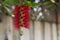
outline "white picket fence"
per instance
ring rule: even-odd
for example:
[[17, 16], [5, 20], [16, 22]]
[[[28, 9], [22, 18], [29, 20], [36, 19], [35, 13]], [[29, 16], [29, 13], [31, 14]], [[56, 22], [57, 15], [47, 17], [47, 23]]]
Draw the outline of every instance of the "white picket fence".
[[[49, 22], [39, 22], [39, 21], [35, 21], [33, 22], [33, 21], [30, 22], [30, 29], [26, 29], [24, 28], [23, 32], [24, 33], [23, 36], [20, 36], [20, 40], [60, 40], [60, 24], [59, 23], [57, 28], [55, 23], [49, 23]], [[6, 19], [4, 19], [4, 21], [2, 23], [0, 23], [0, 40], [5, 40], [5, 35], [7, 35], [8, 38], [8, 40], [19, 40], [19, 31], [16, 30], [13, 28], [13, 21], [12, 18], [9, 17], [6, 17]], [[58, 29], [57, 29], [58, 28]]]

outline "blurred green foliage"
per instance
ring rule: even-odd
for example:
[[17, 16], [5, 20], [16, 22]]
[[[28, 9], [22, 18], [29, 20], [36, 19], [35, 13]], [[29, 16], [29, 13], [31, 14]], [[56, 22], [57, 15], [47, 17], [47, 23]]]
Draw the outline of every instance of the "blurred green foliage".
[[[23, 1], [21, 0], [6, 0], [1, 3], [6, 6], [9, 5], [15, 5], [13, 6], [17, 5], [21, 5], [19, 4]], [[56, 4], [51, 2], [50, 0], [45, 0], [43, 4], [48, 8], [59, 8], [60, 6]], [[33, 8], [39, 6], [43, 5], [42, 4], [41, 2], [37, 3], [26, 0], [24, 0], [24, 4], [29, 6]], [[56, 3], [60, 0], [55, 0]]]

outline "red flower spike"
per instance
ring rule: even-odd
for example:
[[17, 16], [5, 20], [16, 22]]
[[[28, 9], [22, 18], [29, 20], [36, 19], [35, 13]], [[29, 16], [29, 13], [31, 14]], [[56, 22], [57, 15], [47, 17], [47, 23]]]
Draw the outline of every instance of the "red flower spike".
[[28, 29], [29, 29], [30, 25], [29, 27], [30, 17], [30, 7], [28, 6], [24, 6], [24, 11], [23, 11], [25, 15], [24, 18], [24, 27]]
[[30, 28], [30, 24], [29, 23], [25, 23], [24, 26], [25, 28], [29, 29]]
[[[20, 28], [20, 27], [24, 26], [25, 28], [29, 29], [30, 25], [29, 27], [30, 17], [30, 7], [28, 6], [23, 5], [19, 6], [15, 6], [14, 15], [15, 15], [14, 20], [14, 24], [15, 28], [19, 30]], [[23, 20], [22, 21], [22, 19], [23, 19]]]
[[14, 26], [18, 31], [20, 28], [20, 17], [19, 19], [20, 15], [20, 6], [15, 6], [14, 15], [15, 15], [14, 20]]

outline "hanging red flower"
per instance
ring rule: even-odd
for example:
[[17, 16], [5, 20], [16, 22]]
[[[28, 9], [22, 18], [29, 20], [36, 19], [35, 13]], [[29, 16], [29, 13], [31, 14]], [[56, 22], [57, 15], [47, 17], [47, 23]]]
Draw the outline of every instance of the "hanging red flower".
[[15, 6], [14, 15], [14, 26], [16, 29], [20, 29], [20, 13], [19, 9], [20, 11], [20, 6]]
[[14, 20], [14, 25], [16, 29], [20, 29], [20, 27], [24, 27], [29, 29], [30, 16], [30, 7], [25, 5], [20, 5], [22, 6], [15, 6], [14, 15], [15, 15]]

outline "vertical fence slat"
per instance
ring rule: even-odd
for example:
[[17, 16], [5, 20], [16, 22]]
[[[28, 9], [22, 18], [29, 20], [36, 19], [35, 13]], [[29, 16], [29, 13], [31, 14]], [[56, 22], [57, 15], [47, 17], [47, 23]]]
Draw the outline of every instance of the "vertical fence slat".
[[51, 40], [51, 29], [50, 26], [51, 28], [50, 23], [46, 22], [45, 22], [45, 40]]
[[52, 32], [53, 28], [52, 30], [52, 24], [54, 23], [50, 23], [51, 33], [51, 40], [53, 40], [53, 30]]
[[29, 35], [30, 37], [29, 33], [29, 29], [23, 28], [23, 35], [21, 36], [21, 40], [30, 40], [30, 38]]
[[56, 29], [57, 31], [56, 25], [54, 22], [52, 25], [53, 36], [53, 40], [57, 40], [57, 32]]
[[35, 24], [34, 21], [31, 21], [30, 26], [30, 40], [34, 40], [35, 38], [34, 39], [35, 34], [34, 33], [35, 29], [34, 28]]
[[40, 22], [40, 37], [41, 39], [39, 40], [44, 40], [44, 27], [45, 29], [44, 25], [45, 27], [44, 22]]
[[42, 26], [40, 22], [39, 21], [35, 21], [35, 40], [42, 40], [42, 33], [43, 35], [42, 30]]
[[7, 20], [6, 18], [7, 22], [6, 21], [7, 24], [6, 26], [7, 30], [6, 29], [7, 33], [8, 40], [13, 40], [13, 22], [11, 17], [7, 16]]
[[4, 28], [2, 23], [0, 23], [0, 40], [5, 40], [5, 33], [4, 35], [5, 31], [4, 33]]
[[58, 24], [58, 40], [60, 40], [60, 24]]

